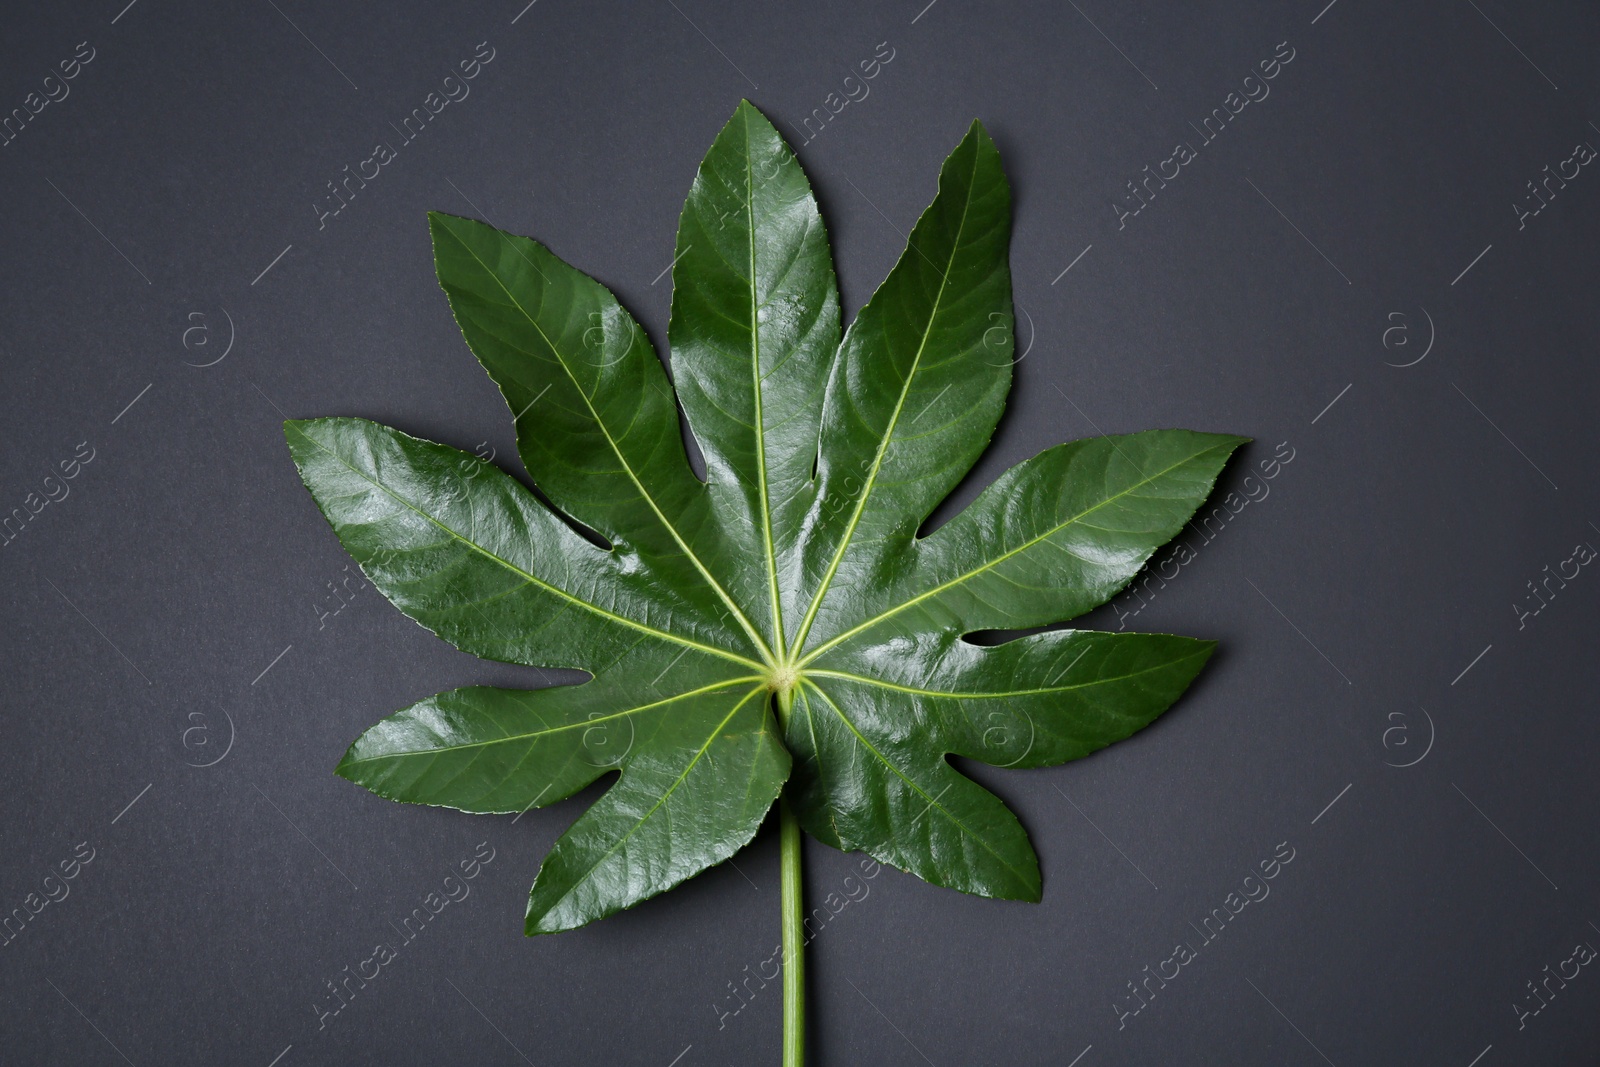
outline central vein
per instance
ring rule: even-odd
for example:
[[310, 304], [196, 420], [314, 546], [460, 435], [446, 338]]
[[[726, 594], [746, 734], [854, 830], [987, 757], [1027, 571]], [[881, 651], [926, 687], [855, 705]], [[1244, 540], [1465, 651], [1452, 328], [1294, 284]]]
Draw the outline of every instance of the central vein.
[[763, 379], [761, 370], [758, 279], [756, 257], [756, 227], [754, 217], [755, 190], [751, 162], [749, 118], [747, 113], [744, 117], [745, 146], [747, 239], [750, 279], [749, 291], [750, 299], [751, 367], [756, 453], [759, 490], [759, 508], [761, 512], [776, 659], [780, 664], [786, 660], [786, 652], [772, 528], [771, 504], [765, 450], [765, 431], [763, 411]]
[[711, 573], [660, 508], [652, 495], [639, 479], [630, 461], [621, 449], [567, 362], [564, 354], [548, 335], [540, 324], [492, 268], [464, 241], [457, 237], [459, 243], [497, 284], [506, 297], [538, 334], [566, 375], [625, 474], [641, 498], [685, 556], [727, 608], [731, 616], [751, 640], [759, 655], [770, 661], [772, 655], [765, 642], [721, 584]]
[[[960, 220], [950, 246], [950, 252], [916, 352], [878, 446], [872, 465], [836, 551], [801, 624], [794, 643], [796, 649], [801, 649], [845, 553], [851, 542], [881, 469], [924, 353], [941, 305], [964, 230], [973, 195], [973, 187], [969, 185]], [[975, 182], [978, 156], [974, 153], [972, 178]], [[908, 242], [908, 252], [916, 249], [915, 243]], [[912, 236], [913, 242], [917, 233], [913, 228]]]

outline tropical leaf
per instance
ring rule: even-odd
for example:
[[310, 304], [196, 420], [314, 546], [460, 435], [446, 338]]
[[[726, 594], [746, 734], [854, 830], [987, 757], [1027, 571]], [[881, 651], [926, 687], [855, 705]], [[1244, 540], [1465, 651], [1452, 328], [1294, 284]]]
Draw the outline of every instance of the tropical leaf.
[[[968, 634], [1060, 624], [1109, 600], [1196, 511], [1241, 438], [1171, 429], [1055, 446], [1008, 471], [957, 516], [923, 536], [924, 522], [983, 452], [1002, 412], [1011, 377], [1010, 194], [993, 141], [976, 122], [942, 168], [936, 198], [913, 229], [906, 252], [842, 338], [835, 279], [822, 218], [798, 160], [758, 110], [743, 102], [701, 163], [679, 225], [670, 329], [672, 383], [643, 331], [609, 291], [535, 241], [450, 215], [431, 215], [438, 277], [465, 338], [512, 410], [522, 462], [540, 495], [480, 458], [356, 418], [289, 421], [285, 432], [302, 477], [343, 544], [395, 606], [457, 647], [488, 659], [589, 672], [585, 684], [524, 691], [471, 687], [434, 695], [383, 720], [354, 742], [337, 772], [386, 798], [480, 812], [520, 812], [565, 798], [609, 773], [617, 780], [559, 839], [535, 878], [525, 922], [528, 934], [570, 929], [637, 903], [727, 858], [751, 839], [781, 791], [807, 831], [835, 847], [861, 850], [937, 884], [989, 896], [1038, 899], [1040, 870], [1024, 830], [1000, 800], [950, 766], [952, 754], [1005, 767], [1042, 767], [1078, 758], [1143, 728], [1177, 699], [1210, 656], [1212, 643], [1175, 636], [1056, 630], [985, 646]], [[706, 463], [703, 481], [688, 464], [678, 405]]]

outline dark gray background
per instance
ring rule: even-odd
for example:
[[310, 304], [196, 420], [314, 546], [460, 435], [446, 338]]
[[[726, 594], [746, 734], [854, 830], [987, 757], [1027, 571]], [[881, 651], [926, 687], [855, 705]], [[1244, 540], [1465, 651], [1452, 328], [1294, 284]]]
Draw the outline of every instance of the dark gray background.
[[[1581, 141], [1600, 144], [1600, 14], [1590, 5], [1460, 0], [1051, 5], [652, 2], [602, 9], [565, 0], [343, 5], [102, 0], [7, 10], [0, 49], [0, 115], [86, 40], [96, 57], [0, 154], [5, 236], [0, 262], [0, 515], [24, 504], [82, 441], [95, 456], [1, 553], [8, 694], [0, 744], [0, 915], [21, 907], [82, 841], [95, 859], [0, 952], [0, 1057], [6, 1064], [774, 1064], [780, 999], [771, 985], [735, 1015], [730, 988], [778, 942], [777, 848], [770, 826], [746, 853], [667, 895], [581, 932], [524, 940], [524, 895], [542, 854], [593, 793], [516, 821], [387, 804], [330, 774], [347, 742], [389, 710], [459, 684], [540, 685], [540, 674], [457, 654], [367, 590], [318, 624], [348, 560], [299, 484], [279, 431], [282, 416], [365, 415], [461, 447], [513, 455], [509, 414], [463, 344], [432, 275], [425, 209], [466, 213], [538, 238], [615, 289], [659, 341], [665, 333], [676, 217], [700, 156], [742, 95], [795, 140], [830, 224], [848, 316], [886, 273], [965, 125], [980, 116], [1000, 143], [1017, 193], [1013, 262], [1021, 352], [1009, 416], [960, 501], [1012, 463], [1064, 438], [1172, 425], [1253, 435], [1224, 490], [1286, 442], [1295, 459], [1208, 544], [1127, 627], [1219, 637], [1223, 649], [1188, 697], [1152, 729], [1085, 762], [1043, 772], [974, 771], [1017, 810], [1042, 856], [1045, 900], [1035, 907], [967, 898], [886, 869], [811, 945], [814, 1064], [1590, 1064], [1600, 1046], [1600, 976], [1587, 969], [1518, 1029], [1528, 983], [1600, 936], [1595, 639], [1600, 578], [1587, 569], [1535, 616], [1527, 585], [1600, 536], [1593, 449], [1600, 178], [1589, 166], [1519, 231], [1515, 203]], [[313, 203], [484, 40], [494, 61], [349, 207], [319, 230]], [[1285, 40], [1296, 58], [1157, 199], [1119, 230], [1113, 202]], [[315, 1004], [482, 840], [496, 857], [430, 928], [320, 1031]], [[1119, 1029], [1118, 1000], [1282, 841], [1296, 858], [1167, 988]], [[895, 57], [807, 144], [795, 130], [884, 41]], [[839, 889], [859, 860], [807, 845], [812, 898]]]

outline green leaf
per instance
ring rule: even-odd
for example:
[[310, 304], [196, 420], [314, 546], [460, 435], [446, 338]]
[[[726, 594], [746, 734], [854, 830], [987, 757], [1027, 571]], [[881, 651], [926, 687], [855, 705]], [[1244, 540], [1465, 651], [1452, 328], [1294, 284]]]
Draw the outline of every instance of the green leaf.
[[[743, 102], [716, 138], [694, 180], [678, 229], [670, 326], [672, 383], [643, 331], [607, 289], [535, 242], [467, 219], [431, 214], [438, 277], [465, 338], [513, 412], [521, 461], [541, 495], [480, 458], [356, 418], [289, 421], [285, 432], [304, 481], [343, 544], [395, 606], [457, 647], [485, 658], [589, 672], [586, 684], [524, 691], [471, 687], [439, 694], [389, 716], [354, 742], [337, 772], [386, 798], [487, 814], [555, 803], [607, 775], [615, 781], [557, 842], [535, 877], [525, 923], [529, 934], [569, 929], [639, 902], [728, 857], [750, 840], [781, 790], [809, 833], [838, 848], [861, 849], [934, 883], [982, 895], [1037, 900], [1041, 875], [1027, 835], [1002, 801], [951, 766], [951, 755], [1019, 769], [1075, 760], [1143, 728], [1177, 699], [1211, 655], [1211, 642], [1164, 635], [1055, 630], [984, 647], [970, 633], [1061, 624], [1107, 601], [1190, 519], [1242, 438], [1173, 429], [1055, 446], [1006, 472], [961, 513], [923, 537], [917, 532], [982, 453], [1002, 412], [1011, 377], [1010, 194], [993, 141], [976, 123], [942, 167], [936, 197], [913, 229], [907, 250], [843, 337], [826, 230], [800, 163], [759, 111]], [[678, 405], [707, 465], [704, 482], [688, 466]]]
[[805, 829], [836, 847], [860, 849], [936, 884], [986, 896], [1037, 901], [1041, 892], [1037, 863], [1025, 832], [999, 799], [952, 768], [944, 757], [951, 754], [1006, 767], [1046, 767], [1087, 755], [1144, 727], [1177, 699], [1210, 655], [1214, 643], [1173, 636], [1062, 631], [1021, 638], [996, 647], [975, 646], [948, 632], [896, 639], [885, 644], [848, 646], [809, 670], [786, 736], [796, 763], [788, 789]]
[[669, 660], [691, 652], [750, 672], [760, 667], [705, 586], [687, 582], [678, 587], [654, 580], [641, 561], [619, 550], [601, 551], [571, 529], [509, 476], [477, 457], [361, 419], [329, 418], [285, 423], [289, 445], [302, 476], [341, 541], [383, 593], [405, 613], [461, 649], [492, 660], [610, 673], [619, 660]]
[[528, 934], [570, 929], [668, 888], [732, 854], [748, 842], [770, 806], [790, 764], [765, 705], [766, 688], [735, 679], [663, 697], [596, 683], [523, 692], [477, 687], [444, 692], [401, 711], [362, 736], [339, 764], [338, 773], [386, 797], [481, 812], [517, 812], [563, 799], [610, 771], [623, 768], [621, 778], [561, 839], [543, 864], [527, 913]]
[[809, 515], [796, 609], [802, 611], [794, 644], [802, 645], [835, 583], [855, 574], [869, 579], [882, 555], [910, 536], [971, 467], [987, 445], [1002, 412], [1011, 377], [1012, 325], [1009, 266], [1010, 191], [993, 141], [976, 121], [941, 169], [938, 194], [911, 232], [907, 249], [849, 329], [840, 348], [825, 394], [816, 483]]
[[763, 642], [730, 593], [741, 573], [737, 540], [711, 509], [711, 500], [689, 468], [666, 375], [641, 328], [606, 289], [559, 259], [541, 245], [476, 222], [431, 213], [438, 276], [465, 337], [515, 413], [519, 451], [529, 474], [558, 508], [639, 557], [673, 585], [704, 584], [721, 605], [720, 610], [740, 626], [758, 647]]
[[718, 514], [736, 517], [746, 535], [743, 558], [761, 560], [765, 582], [754, 600], [767, 602], [761, 619], [773, 648], [782, 645], [780, 562], [794, 558], [808, 507], [821, 415], [821, 392], [839, 342], [839, 308], [831, 256], [821, 216], [799, 163], [770, 123], [745, 101], [713, 143], [693, 184], [680, 221], [669, 336], [678, 394], [706, 461], [710, 491]]

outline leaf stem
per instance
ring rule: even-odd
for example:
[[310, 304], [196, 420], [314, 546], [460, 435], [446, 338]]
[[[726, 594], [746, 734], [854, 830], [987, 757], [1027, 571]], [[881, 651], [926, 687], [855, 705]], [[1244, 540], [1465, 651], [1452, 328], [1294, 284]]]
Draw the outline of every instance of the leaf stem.
[[802, 840], [801, 829], [786, 797], [780, 797], [781, 892], [783, 964], [783, 1067], [803, 1067], [805, 1035], [805, 975], [804, 958]]
[[[805, 1023], [805, 970], [803, 954], [805, 941], [803, 892], [802, 831], [785, 793], [780, 795], [780, 864], [783, 994], [783, 1044], [782, 1067], [804, 1067]], [[793, 689], [778, 691], [776, 700], [780, 729], [786, 730], [793, 700]]]

